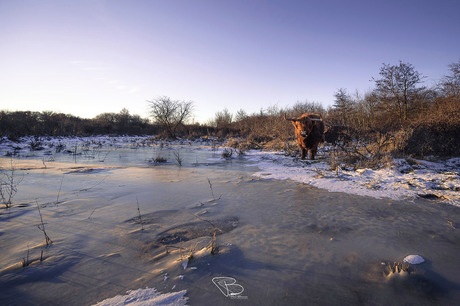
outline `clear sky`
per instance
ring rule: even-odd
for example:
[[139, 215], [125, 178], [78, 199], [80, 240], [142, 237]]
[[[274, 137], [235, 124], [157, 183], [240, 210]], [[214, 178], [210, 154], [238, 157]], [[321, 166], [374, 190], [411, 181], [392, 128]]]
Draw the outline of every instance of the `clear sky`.
[[227, 108], [233, 113], [242, 108], [250, 113], [274, 105], [285, 107], [304, 100], [319, 102], [326, 107], [333, 103], [335, 91], [340, 88], [363, 93], [373, 88], [372, 77], [377, 77], [382, 63], [398, 64], [400, 60], [413, 64], [417, 70], [428, 77], [425, 85], [431, 86], [449, 71], [447, 65], [460, 60], [460, 1], [392, 0], [370, 1], [330, 0], [225, 0], [106, 0], [0, 0], [0, 109], [41, 111], [48, 110], [90, 118], [102, 112], [117, 112], [126, 107], [130, 113], [148, 117], [147, 100], [162, 96], [195, 102], [195, 120], [203, 122], [213, 117], [216, 112]]

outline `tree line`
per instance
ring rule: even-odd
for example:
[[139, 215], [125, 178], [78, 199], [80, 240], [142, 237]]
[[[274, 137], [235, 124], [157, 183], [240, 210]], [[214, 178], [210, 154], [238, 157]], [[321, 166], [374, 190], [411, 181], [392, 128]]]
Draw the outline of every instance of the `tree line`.
[[92, 119], [84, 119], [76, 116], [48, 111], [39, 112], [25, 111], [0, 111], [0, 136], [16, 139], [23, 136], [86, 136], [104, 134], [117, 134], [140, 135], [155, 134], [160, 131], [159, 126], [151, 123], [148, 119], [144, 119], [137, 115], [131, 115], [127, 109], [123, 109], [118, 113], [103, 113]]
[[292, 107], [283, 108], [272, 106], [250, 115], [240, 109], [234, 116], [227, 109], [217, 112], [209, 124], [217, 129], [219, 134], [242, 135], [260, 142], [275, 143], [277, 148], [285, 147], [288, 139], [292, 139], [292, 127], [282, 120], [283, 114], [299, 116], [304, 112], [321, 114], [328, 128], [325, 139], [333, 142], [350, 140], [390, 143], [394, 151], [415, 156], [437, 155], [446, 156], [456, 156], [460, 150], [460, 93], [460, 60], [448, 66], [448, 73], [436, 84], [430, 88], [423, 85], [426, 76], [416, 70], [412, 64], [401, 61], [395, 65], [383, 64], [377, 76], [370, 79], [375, 85], [372, 90], [363, 94], [358, 92], [350, 93], [344, 88], [338, 88], [334, 94], [334, 104], [326, 109], [319, 103], [306, 101], [297, 103]]
[[329, 137], [330, 141], [350, 139], [364, 140], [375, 140], [383, 135], [399, 135], [400, 142], [404, 142], [402, 151], [409, 154], [420, 155], [432, 154], [455, 155], [460, 149], [459, 139], [460, 129], [460, 61], [449, 65], [448, 73], [434, 86], [429, 88], [423, 85], [426, 76], [416, 70], [412, 64], [401, 61], [397, 64], [383, 64], [376, 76], [371, 78], [375, 88], [363, 94], [358, 92], [350, 93], [346, 88], [338, 88], [334, 94], [334, 104], [326, 109], [321, 103], [306, 101], [297, 102], [291, 107], [269, 106], [249, 115], [243, 108], [233, 114], [226, 108], [216, 113], [214, 118], [203, 124], [195, 123], [191, 124], [189, 119], [193, 117], [194, 105], [193, 101], [179, 101], [164, 96], [147, 101], [150, 110], [151, 120], [132, 115], [125, 108], [118, 113], [103, 113], [92, 119], [83, 119], [72, 115], [50, 112], [10, 111], [0, 111], [0, 136], [15, 138], [28, 135], [41, 136], [83, 136], [100, 134], [155, 135], [165, 138], [212, 136], [221, 137], [239, 136], [245, 138], [249, 144], [257, 147], [269, 143], [275, 149], [284, 149], [293, 138], [292, 127], [283, 119], [283, 115], [298, 116], [304, 113], [321, 113], [331, 135], [337, 132], [335, 137]]
[[300, 115], [304, 112], [311, 112], [320, 113], [329, 126], [343, 126], [351, 129], [368, 130], [378, 130], [382, 132], [389, 132], [413, 125], [414, 123], [456, 121], [460, 120], [460, 61], [449, 65], [449, 74], [445, 75], [433, 88], [428, 88], [422, 85], [426, 77], [417, 71], [413, 65], [401, 61], [396, 65], [383, 64], [380, 69], [379, 76], [371, 79], [375, 84], [375, 88], [363, 94], [358, 92], [350, 93], [344, 88], [339, 88], [334, 94], [334, 104], [326, 109], [320, 103], [312, 102], [297, 102], [293, 107], [281, 108], [274, 106], [261, 109], [259, 113], [249, 115], [243, 110], [239, 110], [234, 116], [227, 109], [217, 112], [209, 124], [219, 129], [232, 127], [242, 131], [248, 131], [252, 129], [249, 122], [261, 117], [279, 116], [285, 113], [295, 116]]
[[431, 88], [422, 85], [426, 77], [415, 69], [414, 65], [400, 61], [397, 65], [384, 64], [380, 69], [379, 77], [372, 78], [376, 87], [363, 95], [358, 93], [350, 94], [343, 88], [338, 89], [334, 95], [335, 99], [333, 107], [328, 110], [328, 118], [332, 123], [363, 129], [378, 129], [384, 131], [390, 131], [428, 120], [441, 122], [450, 119], [457, 119], [460, 105], [460, 61], [449, 65], [449, 73], [442, 78], [438, 84]]

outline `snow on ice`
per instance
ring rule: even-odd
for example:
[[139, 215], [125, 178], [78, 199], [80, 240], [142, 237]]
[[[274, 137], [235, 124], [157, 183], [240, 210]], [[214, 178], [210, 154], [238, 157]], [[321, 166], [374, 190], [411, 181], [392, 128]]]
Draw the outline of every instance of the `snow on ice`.
[[95, 305], [100, 306], [115, 306], [128, 305], [145, 306], [162, 305], [179, 306], [186, 305], [188, 298], [183, 296], [188, 292], [184, 290], [176, 292], [161, 294], [156, 289], [150, 288], [145, 289], [129, 290], [126, 295], [118, 295], [112, 298], [107, 299], [100, 302]]

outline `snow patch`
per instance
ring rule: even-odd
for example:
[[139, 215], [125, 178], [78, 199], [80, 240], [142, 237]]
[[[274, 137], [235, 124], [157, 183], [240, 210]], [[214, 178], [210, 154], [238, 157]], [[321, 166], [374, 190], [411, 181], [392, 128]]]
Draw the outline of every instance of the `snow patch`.
[[314, 161], [298, 161], [275, 152], [257, 152], [251, 151], [249, 159], [261, 170], [253, 175], [265, 179], [291, 180], [328, 190], [332, 192], [341, 192], [377, 198], [390, 198], [396, 200], [422, 198], [441, 200], [460, 207], [460, 178], [458, 174], [460, 170], [460, 158], [453, 158], [446, 161], [432, 162], [419, 160], [415, 166], [411, 166], [404, 160], [394, 160], [394, 166], [380, 169], [358, 169], [358, 170], [338, 168], [334, 170], [330, 169], [330, 165], [325, 161], [318, 160]]
[[127, 295], [118, 295], [112, 298], [107, 299], [100, 302], [95, 305], [99, 306], [138, 305], [152, 306], [155, 305], [162, 305], [179, 306], [186, 305], [188, 298], [184, 295], [188, 292], [184, 290], [178, 292], [166, 293], [162, 294], [153, 288], [148, 288], [144, 289], [140, 289], [127, 291]]
[[421, 256], [417, 255], [409, 255], [405, 257], [403, 261], [412, 264], [419, 264], [424, 262], [425, 260]]

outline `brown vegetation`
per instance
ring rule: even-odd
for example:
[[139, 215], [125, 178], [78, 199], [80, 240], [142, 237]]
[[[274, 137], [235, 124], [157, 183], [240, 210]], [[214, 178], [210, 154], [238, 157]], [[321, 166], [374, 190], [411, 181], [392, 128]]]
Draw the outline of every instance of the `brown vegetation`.
[[182, 138], [215, 137], [221, 140], [232, 138], [228, 145], [236, 149], [241, 153], [251, 148], [279, 150], [292, 154], [296, 151], [295, 136], [289, 123], [282, 118], [285, 113], [290, 117], [298, 117], [304, 113], [316, 113], [321, 115], [326, 125], [325, 141], [333, 145], [336, 157], [366, 164], [370, 162], [377, 164], [391, 155], [406, 155], [421, 157], [432, 155], [439, 156], [457, 156], [460, 149], [460, 94], [460, 61], [449, 65], [449, 72], [433, 89], [422, 86], [425, 77], [414, 69], [413, 65], [401, 61], [398, 65], [383, 64], [377, 78], [372, 78], [376, 87], [363, 95], [357, 92], [351, 95], [343, 87], [337, 90], [333, 107], [326, 109], [316, 102], [298, 102], [289, 108], [271, 106], [249, 115], [242, 109], [233, 115], [226, 108], [216, 113], [215, 118], [206, 124], [186, 123], [193, 110], [193, 102], [176, 101], [164, 96], [148, 102], [151, 108], [153, 122], [135, 115], [130, 115], [126, 108], [117, 114], [113, 113], [104, 113], [92, 119], [83, 119], [73, 116], [48, 112], [16, 112], [0, 111], [0, 135], [15, 139], [25, 135], [40, 136], [80, 136], [100, 134], [116, 134], [159, 135], [164, 138]]

